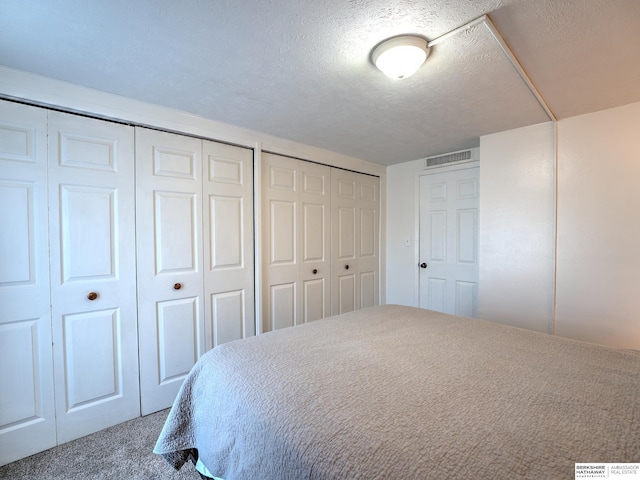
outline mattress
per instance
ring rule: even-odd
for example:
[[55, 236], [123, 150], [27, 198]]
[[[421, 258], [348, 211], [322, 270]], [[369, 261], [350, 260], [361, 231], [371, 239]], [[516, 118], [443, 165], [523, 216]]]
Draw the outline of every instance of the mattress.
[[188, 459], [206, 465], [212, 475], [224, 479], [314, 479], [573, 478], [575, 462], [640, 462], [640, 352], [609, 348], [479, 320], [460, 317], [409, 307], [385, 304], [218, 346], [200, 358], [186, 379], [171, 410], [154, 450], [178, 470]]

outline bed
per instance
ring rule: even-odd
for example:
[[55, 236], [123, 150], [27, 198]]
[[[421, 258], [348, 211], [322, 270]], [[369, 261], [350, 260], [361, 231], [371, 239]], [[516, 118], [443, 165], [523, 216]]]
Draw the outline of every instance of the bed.
[[574, 478], [575, 462], [640, 462], [640, 351], [614, 349], [479, 320], [459, 317], [411, 307], [384, 305], [345, 314], [219, 346], [205, 354], [192, 369], [172, 407], [154, 450], [176, 469], [191, 460], [210, 476], [226, 480], [269, 479], [481, 479], [521, 478], [544, 479]]

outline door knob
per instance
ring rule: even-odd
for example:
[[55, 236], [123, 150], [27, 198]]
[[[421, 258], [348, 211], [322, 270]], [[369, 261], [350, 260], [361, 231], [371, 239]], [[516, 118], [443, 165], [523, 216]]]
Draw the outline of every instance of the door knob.
[[182, 288], [182, 284], [180, 283], [175, 283], [173, 287], [176, 290], [180, 290]]
[[315, 276], [318, 272], [318, 271], [317, 269], [313, 269], [312, 272]]
[[350, 268], [348, 264], [346, 266], [345, 264], [345, 269], [348, 270]]
[[420, 268], [426, 269], [428, 265], [426, 264], [428, 263], [423, 262], [419, 264]]
[[92, 301], [97, 299], [98, 298], [98, 294], [95, 292], [90, 292], [87, 296], [88, 300]]

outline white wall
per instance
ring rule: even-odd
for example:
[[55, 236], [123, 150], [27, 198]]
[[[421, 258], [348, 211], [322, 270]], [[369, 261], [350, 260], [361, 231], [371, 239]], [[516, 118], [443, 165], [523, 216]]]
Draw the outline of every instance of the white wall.
[[546, 123], [485, 136], [480, 138], [480, 215], [479, 238], [479, 317], [485, 319], [548, 333], [552, 333], [553, 308], [554, 231], [555, 161], [554, 123]]
[[558, 243], [557, 278], [556, 334], [620, 347], [640, 349], [640, 199], [640, 102], [630, 105], [563, 120], [558, 123]]

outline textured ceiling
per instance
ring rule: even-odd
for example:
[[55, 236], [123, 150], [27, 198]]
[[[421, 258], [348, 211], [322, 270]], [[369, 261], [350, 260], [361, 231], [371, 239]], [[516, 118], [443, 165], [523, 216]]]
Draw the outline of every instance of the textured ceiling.
[[10, 67], [157, 104], [386, 165], [476, 146], [481, 135], [549, 120], [484, 24], [476, 25], [435, 45], [426, 63], [412, 78], [391, 82], [369, 63], [370, 49], [386, 37], [407, 33], [418, 34], [432, 40], [482, 15], [488, 14], [558, 119], [640, 101], [640, 0], [430, 0], [362, 0], [340, 1], [260, 0], [135, 0], [1, 0], [0, 5], [0, 64]]

